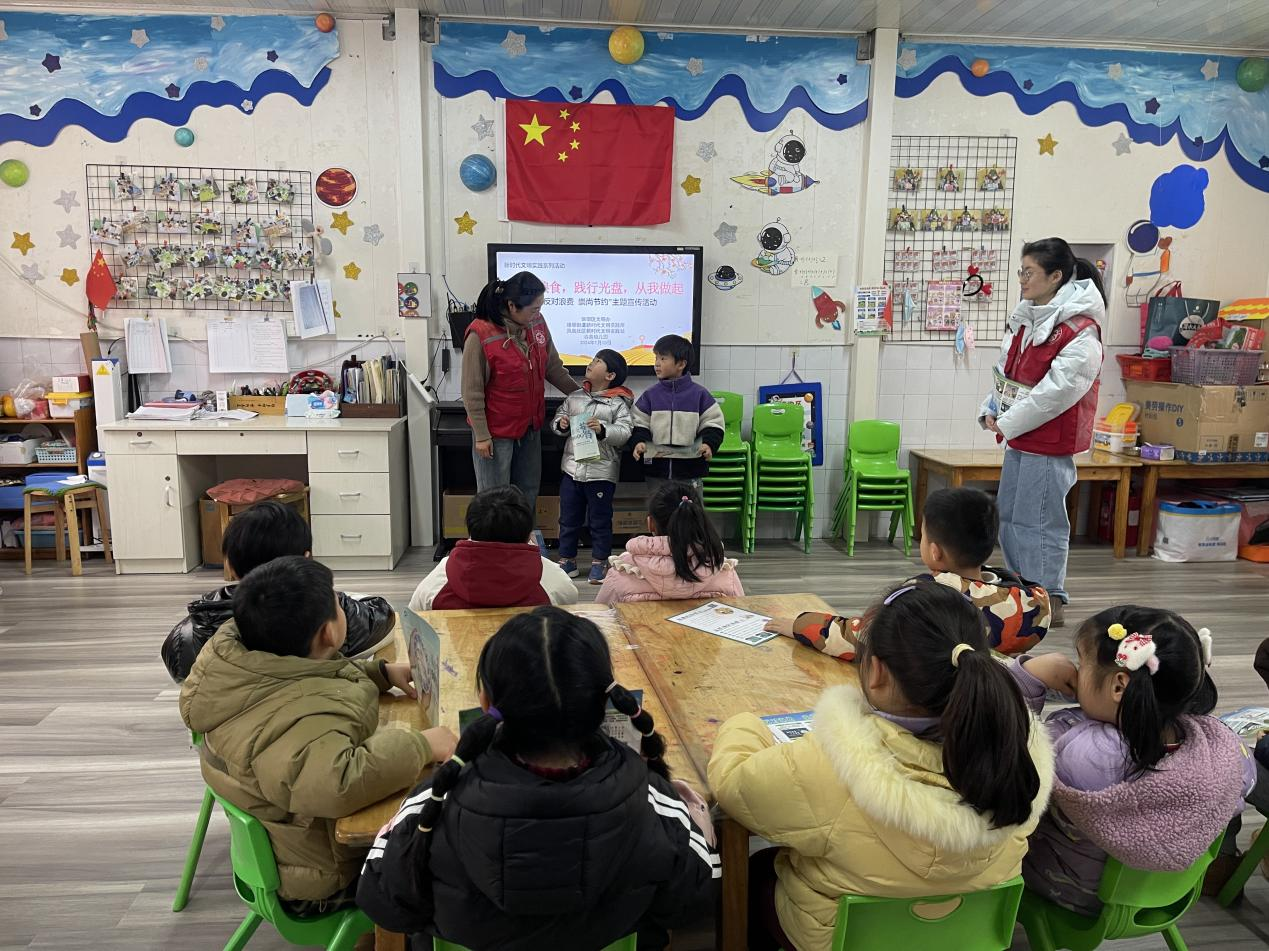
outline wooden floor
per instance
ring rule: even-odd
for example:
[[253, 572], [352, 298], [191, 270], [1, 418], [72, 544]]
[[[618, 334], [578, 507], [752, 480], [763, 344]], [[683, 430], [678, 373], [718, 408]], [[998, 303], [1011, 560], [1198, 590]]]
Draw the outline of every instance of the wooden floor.
[[[158, 657], [160, 644], [187, 601], [220, 584], [219, 574], [204, 570], [185, 576], [115, 576], [93, 559], [79, 579], [55, 562], [38, 562], [32, 579], [23, 576], [20, 565], [0, 563], [0, 913], [0, 949], [212, 949], [222, 947], [244, 912], [230, 885], [226, 828], [220, 815], [212, 823], [189, 906], [177, 915], [169, 909], [202, 790], [197, 763], [176, 710], [177, 691]], [[1240, 562], [1215, 565], [1167, 565], [1145, 559], [1114, 561], [1107, 548], [1089, 548], [1072, 552], [1068, 627], [1051, 635], [1048, 646], [1069, 651], [1071, 634], [1081, 618], [1113, 603], [1133, 602], [1166, 606], [1213, 630], [1217, 649], [1213, 674], [1221, 693], [1221, 711], [1269, 702], [1269, 693], [1251, 666], [1252, 652], [1269, 631], [1269, 567]], [[879, 543], [858, 548], [854, 558], [821, 541], [809, 556], [788, 543], [768, 542], [742, 561], [741, 576], [748, 592], [814, 591], [842, 611], [858, 611], [885, 585], [904, 577], [918, 563]], [[1191, 949], [1264, 947], [1269, 944], [1269, 885], [1257, 874], [1249, 884], [1246, 902], [1229, 912], [1204, 899], [1186, 918], [1183, 930]], [[394, 572], [343, 574], [337, 580], [344, 590], [381, 594], [400, 605], [432, 563], [424, 550], [414, 550]], [[284, 947], [266, 924], [251, 941], [253, 951]], [[1116, 942], [1116, 949], [1164, 948], [1162, 939]], [[693, 933], [675, 947], [691, 949], [707, 947], [708, 935]], [[581, 584], [582, 598], [590, 600], [597, 589]], [[1019, 929], [1015, 949], [1027, 947]]]

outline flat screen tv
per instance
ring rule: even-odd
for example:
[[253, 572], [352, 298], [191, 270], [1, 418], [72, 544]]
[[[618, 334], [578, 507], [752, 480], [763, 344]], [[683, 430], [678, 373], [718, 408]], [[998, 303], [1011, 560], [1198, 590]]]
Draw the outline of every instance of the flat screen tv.
[[521, 270], [535, 273], [546, 287], [543, 315], [562, 360], [572, 373], [580, 373], [599, 349], [610, 348], [624, 355], [631, 375], [653, 375], [653, 345], [664, 334], [680, 334], [694, 343], [690, 372], [698, 372], [701, 337], [701, 303], [703, 276], [703, 252], [700, 247], [658, 246], [514, 244], [488, 244], [488, 279], [507, 278]]

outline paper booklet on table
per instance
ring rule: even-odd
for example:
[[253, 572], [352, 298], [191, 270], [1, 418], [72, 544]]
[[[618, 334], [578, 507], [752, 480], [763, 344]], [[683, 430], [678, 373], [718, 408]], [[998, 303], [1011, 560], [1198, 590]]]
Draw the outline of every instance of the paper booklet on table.
[[[609, 700], [601, 728], [606, 735], [613, 739], [624, 743], [636, 752], [640, 751], [641, 735], [633, 725], [629, 717], [617, 711]], [[482, 710], [477, 707], [459, 711], [460, 734], [482, 715]], [[640, 688], [630, 692], [638, 704], [642, 706], [643, 692]]]
[[749, 645], [758, 646], [778, 636], [764, 630], [764, 626], [772, 618], [714, 601], [667, 619], [685, 626]]
[[425, 714], [427, 729], [440, 725], [439, 693], [440, 675], [440, 642], [438, 633], [417, 614], [408, 608], [403, 608], [399, 613], [408, 646], [408, 655], [415, 687], [418, 694], [419, 703]]
[[570, 416], [570, 434], [573, 441], [573, 450], [575, 461], [580, 462], [589, 462], [603, 458], [598, 435], [586, 425], [591, 417], [585, 414]]
[[1227, 727], [1244, 739], [1257, 739], [1261, 733], [1269, 731], [1269, 708], [1261, 707], [1246, 707], [1218, 717]]
[[702, 443], [698, 438], [690, 445], [685, 446], [654, 443], [650, 442], [646, 444], [643, 460], [646, 465], [654, 459], [691, 459], [699, 456]]
[[768, 727], [778, 743], [788, 743], [812, 731], [813, 711], [806, 712], [765, 716], [761, 718]]

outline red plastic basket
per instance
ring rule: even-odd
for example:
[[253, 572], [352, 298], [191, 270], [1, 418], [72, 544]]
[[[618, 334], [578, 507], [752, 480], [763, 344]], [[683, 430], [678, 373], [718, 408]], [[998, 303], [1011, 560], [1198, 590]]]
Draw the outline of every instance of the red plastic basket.
[[1137, 355], [1123, 354], [1117, 354], [1116, 357], [1120, 365], [1122, 378], [1126, 380], [1135, 380], [1159, 382], [1167, 382], [1171, 381], [1172, 362], [1170, 358], [1148, 358]]

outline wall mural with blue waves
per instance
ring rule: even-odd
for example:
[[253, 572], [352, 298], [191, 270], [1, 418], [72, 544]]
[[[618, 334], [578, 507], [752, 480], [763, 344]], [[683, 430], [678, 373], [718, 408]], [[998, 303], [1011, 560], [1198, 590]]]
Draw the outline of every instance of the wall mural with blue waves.
[[285, 94], [308, 106], [331, 77], [328, 64], [340, 54], [337, 34], [318, 32], [312, 17], [266, 16], [92, 16], [5, 12], [0, 19], [0, 142], [18, 141], [37, 146], [48, 146], [67, 126], [78, 126], [106, 141], [121, 141], [135, 121], [149, 117], [174, 125], [182, 125], [198, 105], [232, 105], [246, 113], [266, 94]]
[[645, 55], [631, 66], [615, 63], [608, 51], [609, 30], [495, 25], [445, 22], [442, 26], [440, 43], [433, 50], [435, 85], [441, 95], [453, 99], [478, 90], [497, 98], [582, 102], [608, 91], [620, 104], [672, 104], [679, 119], [692, 120], [704, 115], [715, 101], [728, 95], [736, 99], [753, 131], [773, 131], [793, 108], [802, 108], [820, 125], [836, 131], [852, 127], [867, 118], [869, 65], [855, 62], [855, 39], [775, 36], [645, 32]]
[[1060, 101], [1072, 104], [1083, 123], [1095, 127], [1118, 122], [1133, 142], [1166, 145], [1174, 140], [1191, 161], [1207, 162], [1223, 154], [1233, 171], [1248, 185], [1269, 192], [1269, 87], [1253, 92], [1241, 88], [1235, 78], [1240, 57], [1181, 53], [1079, 48], [913, 43], [900, 46], [896, 93], [904, 99], [920, 95], [940, 74], [953, 73], [969, 93], [980, 97], [1005, 92], [1025, 114], [1034, 115]]

